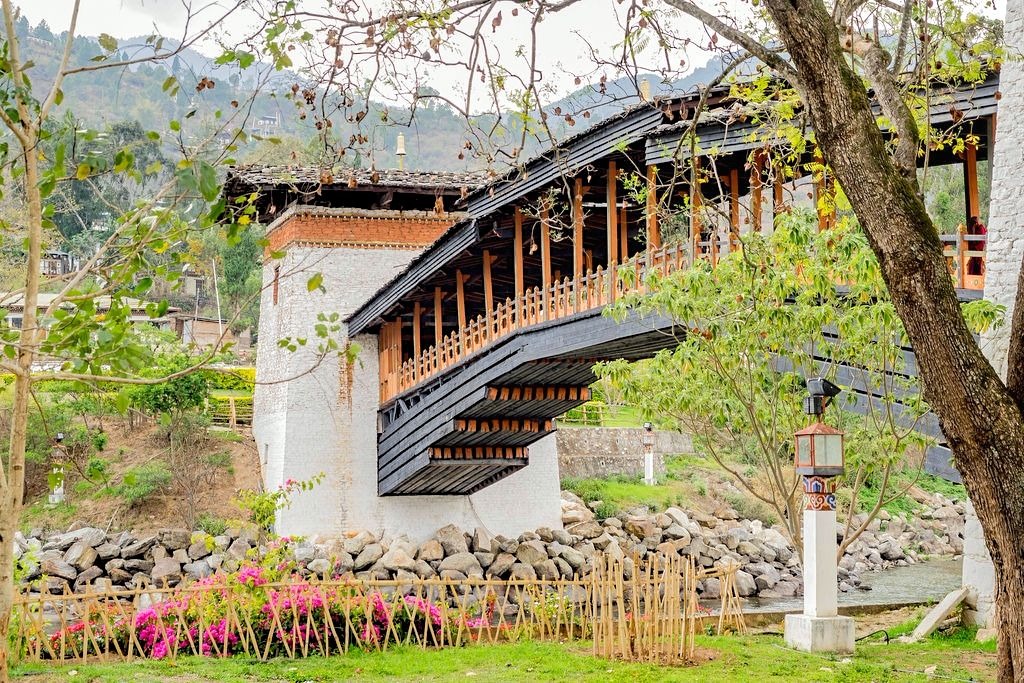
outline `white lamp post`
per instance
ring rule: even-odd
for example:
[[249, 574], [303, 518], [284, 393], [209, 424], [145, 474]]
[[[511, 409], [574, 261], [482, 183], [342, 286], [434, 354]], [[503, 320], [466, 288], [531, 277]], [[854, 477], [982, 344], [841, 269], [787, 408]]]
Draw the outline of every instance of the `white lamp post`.
[[826, 380], [816, 378], [808, 380], [809, 397], [805, 401], [806, 412], [817, 417], [816, 423], [795, 433], [795, 465], [797, 473], [802, 475], [805, 504], [803, 516], [803, 548], [804, 614], [785, 616], [785, 641], [790, 647], [811, 652], [852, 652], [854, 648], [854, 619], [838, 615], [837, 592], [836, 477], [844, 472], [843, 433], [822, 422], [823, 413], [831, 398], [839, 393], [840, 389]]
[[654, 460], [653, 448], [654, 444], [653, 427], [652, 422], [646, 422], [643, 426], [642, 443], [644, 454], [644, 482], [648, 485], [655, 485]]

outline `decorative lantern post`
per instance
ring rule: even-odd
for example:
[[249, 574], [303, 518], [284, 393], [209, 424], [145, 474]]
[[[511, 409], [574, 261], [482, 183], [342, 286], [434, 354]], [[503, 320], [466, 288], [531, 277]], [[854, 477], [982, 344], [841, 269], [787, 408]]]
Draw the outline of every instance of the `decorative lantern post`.
[[648, 485], [655, 485], [654, 460], [653, 448], [654, 444], [653, 426], [651, 422], [645, 422], [643, 426], [644, 431], [641, 437], [644, 455], [644, 482]]
[[804, 614], [786, 615], [785, 638], [787, 645], [799, 650], [850, 653], [854, 648], [854, 619], [838, 615], [837, 590], [836, 477], [844, 472], [843, 433], [825, 424], [822, 420], [824, 409], [840, 389], [826, 380], [819, 378], [807, 379], [809, 395], [805, 400], [805, 413], [816, 416], [814, 424], [795, 433], [795, 465], [797, 473], [802, 475], [805, 504], [803, 516], [803, 548]]

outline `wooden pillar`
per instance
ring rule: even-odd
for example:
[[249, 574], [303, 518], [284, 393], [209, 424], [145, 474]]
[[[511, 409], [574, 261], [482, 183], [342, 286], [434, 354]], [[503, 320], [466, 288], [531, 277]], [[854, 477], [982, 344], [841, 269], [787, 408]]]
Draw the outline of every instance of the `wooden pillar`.
[[760, 232], [762, 228], [761, 222], [762, 218], [762, 200], [763, 176], [765, 161], [765, 151], [760, 149], [754, 152], [753, 162], [750, 179], [751, 191], [751, 201], [750, 206], [752, 226], [753, 231]]
[[573, 214], [573, 225], [574, 229], [573, 240], [574, 253], [573, 264], [574, 280], [580, 280], [584, 271], [584, 255], [583, 232], [584, 228], [583, 205], [583, 191], [582, 178], [575, 178], [573, 202], [572, 206]]
[[515, 206], [514, 213], [514, 255], [513, 253], [515, 295], [519, 298], [524, 292], [524, 275], [523, 252], [524, 248], [523, 239], [523, 222], [521, 209]]
[[550, 287], [552, 280], [552, 272], [550, 238], [549, 211], [547, 200], [543, 200], [540, 211], [541, 219], [541, 243], [542, 281], [542, 295], [546, 320], [549, 314], [550, 294]]
[[775, 177], [773, 187], [773, 214], [779, 214], [784, 203], [783, 180], [783, 170], [781, 165], [777, 165], [775, 171]]
[[693, 157], [692, 162], [690, 181], [690, 227], [692, 247], [692, 256], [695, 260], [699, 255], [699, 245], [702, 235], [702, 223], [700, 215], [700, 211], [702, 204], [702, 194], [700, 186], [700, 172], [701, 166], [699, 157]]
[[618, 216], [617, 207], [617, 170], [616, 165], [613, 161], [608, 163], [607, 190], [607, 230], [608, 264], [610, 269], [619, 259]]
[[418, 301], [414, 303], [413, 320], [413, 369], [414, 377], [419, 377], [419, 363], [422, 349], [421, 328], [421, 324], [422, 308], [421, 303]]
[[493, 320], [494, 307], [493, 288], [491, 273], [492, 258], [488, 249], [484, 249], [482, 253], [483, 284], [484, 288], [486, 319], [488, 323], [488, 329], [490, 333], [490, 326]]
[[977, 150], [975, 145], [971, 144], [967, 144], [965, 149], [964, 158], [964, 170], [966, 202], [966, 207], [965, 225], [969, 224], [970, 218], [975, 217], [980, 218], [981, 213], [980, 208], [980, 199], [978, 182], [977, 159]]
[[434, 296], [434, 317], [435, 349], [440, 349], [443, 337], [443, 314], [442, 307], [443, 293], [440, 287], [435, 287]]
[[457, 303], [459, 330], [464, 330], [466, 326], [466, 312], [464, 286], [464, 277], [461, 270], [456, 270], [457, 299]]
[[730, 202], [730, 227], [732, 232], [738, 235], [740, 227], [739, 177], [739, 168], [733, 168], [729, 174]]
[[626, 262], [629, 258], [628, 241], [628, 215], [624, 200], [619, 211], [618, 230], [620, 239], [619, 246], [619, 257], [622, 262]]
[[657, 217], [657, 169], [655, 165], [648, 165], [647, 172], [646, 221], [647, 235], [647, 249], [658, 249], [661, 245], [661, 237]]

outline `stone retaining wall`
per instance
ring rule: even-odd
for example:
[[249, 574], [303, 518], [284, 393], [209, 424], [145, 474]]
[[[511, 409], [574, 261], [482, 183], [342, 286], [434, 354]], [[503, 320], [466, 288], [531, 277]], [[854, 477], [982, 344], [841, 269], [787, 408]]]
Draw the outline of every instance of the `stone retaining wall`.
[[[559, 473], [562, 478], [601, 478], [615, 475], [644, 476], [644, 456], [642, 442], [643, 428], [567, 427], [560, 426], [556, 433]], [[692, 442], [688, 435], [674, 432], [655, 431], [654, 438], [655, 475], [660, 478], [665, 472], [664, 461], [666, 456], [682, 453], [693, 453]]]

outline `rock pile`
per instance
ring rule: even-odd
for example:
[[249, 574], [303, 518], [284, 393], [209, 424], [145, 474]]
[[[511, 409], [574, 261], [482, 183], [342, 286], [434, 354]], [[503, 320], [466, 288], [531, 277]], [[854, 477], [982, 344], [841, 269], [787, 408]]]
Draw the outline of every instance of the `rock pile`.
[[[711, 514], [671, 507], [657, 514], [640, 511], [598, 521], [582, 499], [563, 491], [562, 529], [541, 528], [512, 538], [493, 536], [481, 527], [469, 533], [451, 524], [437, 531], [434, 537], [418, 545], [403, 536], [382, 538], [367, 531], [352, 532], [344, 538], [321, 543], [285, 539], [272, 546], [263, 545], [255, 527], [237, 527], [217, 536], [171, 528], [143, 537], [122, 533], [112, 535], [88, 526], [44, 539], [17, 535], [15, 553], [21, 560], [25, 580], [46, 579], [41, 588], [53, 592], [136, 588], [153, 583], [173, 585], [204, 577], [218, 571], [234, 572], [244, 560], [275, 551], [306, 575], [368, 579], [484, 578], [553, 580], [587, 575], [598, 552], [623, 558], [627, 572], [632, 571], [632, 557], [656, 553], [691, 555], [702, 568], [737, 563], [737, 585], [742, 596], [783, 597], [798, 595], [802, 585], [798, 555], [778, 528], [767, 528], [759, 520], [744, 520], [726, 506]], [[963, 506], [940, 498], [928, 497], [925, 511], [915, 519], [881, 513], [849, 547], [839, 566], [841, 590], [856, 589], [866, 571], [915, 563], [923, 556], [962, 553]], [[698, 589], [707, 598], [719, 597], [718, 579], [707, 579]]]

